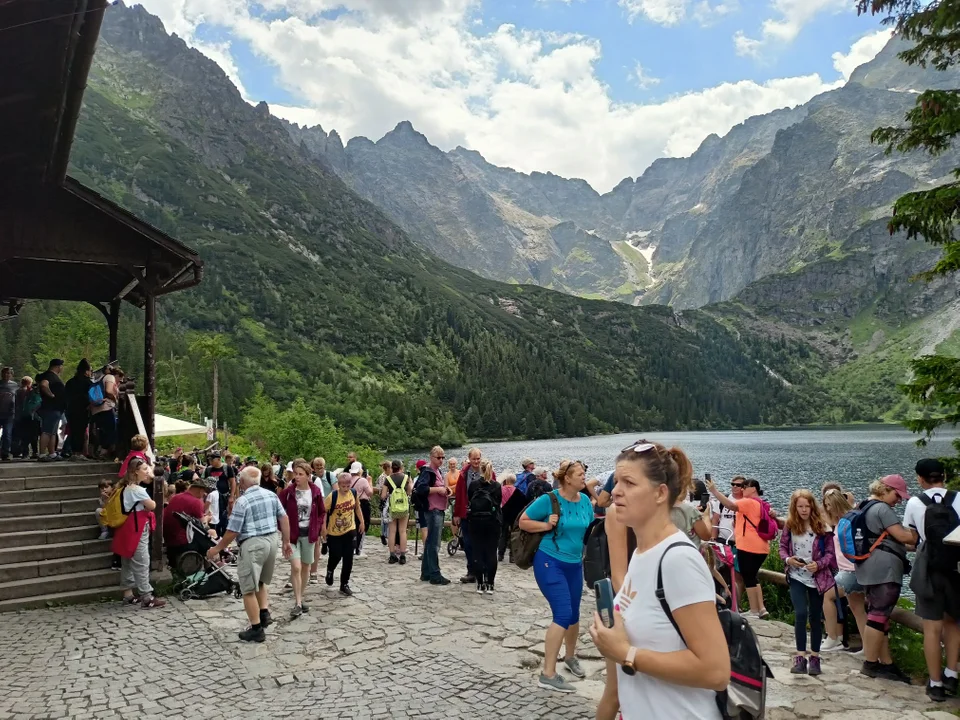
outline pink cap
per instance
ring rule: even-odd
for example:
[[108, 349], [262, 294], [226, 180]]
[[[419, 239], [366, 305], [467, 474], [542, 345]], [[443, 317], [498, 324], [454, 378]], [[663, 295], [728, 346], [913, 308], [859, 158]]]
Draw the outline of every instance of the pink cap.
[[421, 459], [416, 461], [416, 468], [419, 470], [423, 468], [427, 463], [425, 460]]
[[906, 482], [902, 476], [895, 474], [883, 477], [881, 480], [886, 486], [896, 491], [901, 500], [906, 500], [910, 498], [910, 494], [907, 489]]

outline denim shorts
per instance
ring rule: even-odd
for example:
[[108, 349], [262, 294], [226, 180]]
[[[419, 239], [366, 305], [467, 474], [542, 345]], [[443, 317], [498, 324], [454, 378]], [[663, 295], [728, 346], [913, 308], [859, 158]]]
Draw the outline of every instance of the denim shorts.
[[54, 435], [58, 433], [59, 428], [63, 415], [62, 411], [56, 410], [40, 410], [38, 413], [41, 423], [41, 431], [43, 434]]
[[837, 584], [847, 595], [857, 593], [864, 593], [864, 587], [858, 582], [855, 571], [841, 571], [836, 574], [835, 579]]

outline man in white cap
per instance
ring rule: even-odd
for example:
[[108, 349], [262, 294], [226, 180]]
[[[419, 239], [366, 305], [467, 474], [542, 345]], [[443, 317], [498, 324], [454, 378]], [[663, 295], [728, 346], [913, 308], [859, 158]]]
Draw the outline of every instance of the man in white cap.
[[[354, 460], [349, 466], [348, 471], [352, 477], [350, 489], [356, 493], [364, 523], [364, 528], [370, 528], [372, 487], [365, 474], [365, 470], [359, 461]], [[355, 555], [362, 558], [362, 549], [365, 532], [357, 532], [356, 537]], [[349, 457], [357, 457], [352, 452]]]

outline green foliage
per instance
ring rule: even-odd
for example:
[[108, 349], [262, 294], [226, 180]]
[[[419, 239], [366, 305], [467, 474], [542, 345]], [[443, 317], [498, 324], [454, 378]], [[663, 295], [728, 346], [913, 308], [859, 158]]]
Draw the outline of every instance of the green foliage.
[[51, 359], [60, 358], [64, 360], [67, 374], [71, 375], [81, 359], [86, 358], [94, 368], [107, 361], [109, 334], [103, 317], [93, 306], [74, 304], [50, 319], [45, 326], [33, 354], [34, 362], [32, 369], [34, 373], [45, 371]]
[[[889, 647], [895, 663], [907, 674], [916, 679], [927, 678], [927, 668], [924, 654], [923, 635], [905, 626], [893, 621], [890, 625], [889, 640]], [[913, 611], [914, 603], [906, 598], [901, 598], [898, 602], [899, 607]]]
[[281, 411], [274, 402], [263, 394], [261, 387], [246, 410], [240, 433], [254, 442], [262, 451], [279, 453], [281, 457], [290, 459], [299, 457], [311, 459], [318, 454], [330, 459], [344, 457], [347, 451], [342, 433], [329, 418], [321, 417], [309, 409], [302, 398], [296, 398], [289, 407]]
[[[793, 624], [795, 620], [795, 613], [789, 591], [787, 587], [771, 583], [761, 583], [765, 607], [773, 619], [786, 623]], [[784, 564], [779, 555], [779, 543], [771, 542], [769, 547], [768, 556], [762, 567], [767, 570], [783, 574], [785, 570]]]

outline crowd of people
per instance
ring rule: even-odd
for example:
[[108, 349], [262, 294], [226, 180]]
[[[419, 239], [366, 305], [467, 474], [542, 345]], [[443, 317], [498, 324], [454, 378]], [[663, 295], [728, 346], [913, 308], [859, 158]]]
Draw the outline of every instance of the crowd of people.
[[[150, 587], [148, 553], [153, 508], [164, 502], [163, 533], [170, 557], [186, 542], [175, 513], [185, 513], [205, 522], [216, 542], [206, 554], [210, 562], [222, 562], [236, 544], [236, 573], [250, 625], [240, 636], [243, 641], [262, 642], [271, 619], [268, 590], [281, 556], [289, 561], [294, 618], [309, 611], [304, 590], [317, 580], [320, 558], [326, 556], [325, 582], [349, 598], [353, 559], [362, 553], [375, 493], [379, 499], [385, 563], [408, 564], [408, 522], [421, 534], [420, 581], [441, 587], [452, 582], [440, 572], [439, 553], [446, 517], [464, 552], [467, 567], [459, 582], [474, 585], [479, 595], [495, 594], [498, 567], [511, 549], [511, 528], [542, 538], [529, 565], [551, 613], [539, 686], [567, 693], [576, 688], [557, 668], [575, 680], [586, 676], [577, 656], [584, 578], [585, 539], [597, 521], [602, 519], [617, 612], [610, 628], [594, 617], [590, 635], [608, 663], [607, 682], [597, 718], [721, 717], [716, 698], [730, 680], [730, 660], [716, 607], [739, 605], [738, 592], [745, 591], [744, 617], [753, 622], [768, 617], [758, 576], [772, 549], [782, 558], [795, 617], [796, 652], [791, 673], [819, 675], [821, 653], [844, 649], [841, 614], [851, 612], [862, 640], [863, 675], [891, 680], [910, 681], [894, 662], [889, 645], [890, 621], [910, 565], [906, 553], [918, 549], [910, 584], [923, 625], [929, 672], [927, 696], [938, 701], [957, 691], [960, 586], [954, 552], [943, 540], [945, 530], [960, 525], [960, 495], [946, 491], [944, 466], [932, 458], [918, 462], [915, 473], [924, 493], [911, 499], [904, 478], [892, 474], [874, 482], [862, 503], [834, 482], [815, 493], [797, 488], [782, 516], [766, 503], [758, 480], [734, 476], [727, 495], [709, 478], [695, 481], [691, 462], [682, 450], [640, 440], [621, 452], [607, 478], [588, 478], [585, 463], [566, 459], [552, 472], [552, 484], [531, 458], [523, 459], [520, 472], [498, 476], [479, 448], [471, 448], [462, 465], [438, 446], [409, 473], [401, 460], [385, 461], [375, 481], [352, 452], [340, 469], [328, 472], [326, 459], [259, 462], [210, 451], [203, 459], [178, 451], [149, 470], [146, 438], [135, 437], [121, 473], [124, 505], [147, 514], [130, 532], [114, 532], [114, 549], [121, 557], [125, 600], [149, 609], [163, 604]], [[150, 493], [154, 473], [169, 481], [163, 499]], [[857, 531], [856, 550], [846, 547], [843, 534], [852, 521]], [[904, 499], [909, 501], [902, 521], [893, 508]], [[954, 515], [931, 521], [945, 509]]]
[[95, 371], [87, 359], [82, 359], [69, 380], [63, 381], [64, 361], [56, 358], [49, 362], [47, 370], [36, 377], [23, 376], [19, 383], [13, 380], [13, 367], [0, 367], [0, 461], [29, 458], [45, 462], [64, 460], [111, 459], [115, 457], [117, 438], [117, 404], [125, 378], [122, 370], [113, 363]]

